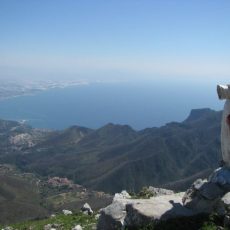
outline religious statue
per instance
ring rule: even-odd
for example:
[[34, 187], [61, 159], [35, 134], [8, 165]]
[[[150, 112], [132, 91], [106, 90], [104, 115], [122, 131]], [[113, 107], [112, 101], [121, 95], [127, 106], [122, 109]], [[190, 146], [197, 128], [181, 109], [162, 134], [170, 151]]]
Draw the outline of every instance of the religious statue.
[[223, 112], [221, 126], [221, 149], [224, 166], [230, 167], [230, 85], [218, 85], [217, 88], [217, 92], [220, 100], [221, 99], [226, 99]]

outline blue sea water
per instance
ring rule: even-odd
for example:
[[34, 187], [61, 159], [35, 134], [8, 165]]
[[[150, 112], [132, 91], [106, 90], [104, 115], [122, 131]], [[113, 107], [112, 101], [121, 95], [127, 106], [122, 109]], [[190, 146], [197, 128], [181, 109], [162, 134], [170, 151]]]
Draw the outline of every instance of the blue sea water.
[[207, 88], [202, 85], [180, 85], [171, 83], [143, 82], [137, 82], [133, 83], [127, 82], [121, 82], [119, 83], [98, 83], [69, 87], [61, 89], [53, 89], [37, 93], [35, 95], [18, 97], [5, 100], [0, 102], [0, 119], [25, 120], [34, 127], [42, 128], [61, 129], [66, 128], [72, 125], [77, 125], [92, 128], [98, 128], [110, 122], [117, 124], [127, 124], [138, 130], [148, 127], [160, 126], [172, 121], [183, 121], [189, 114], [191, 109], [202, 108], [211, 108], [219, 111], [224, 106], [222, 102], [218, 101], [215, 90], [215, 85], [209, 85]]

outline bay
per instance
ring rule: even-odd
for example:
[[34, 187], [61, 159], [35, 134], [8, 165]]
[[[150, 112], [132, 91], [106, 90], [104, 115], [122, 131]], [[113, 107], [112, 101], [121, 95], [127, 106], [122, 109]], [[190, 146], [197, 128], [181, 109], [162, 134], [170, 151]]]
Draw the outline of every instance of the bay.
[[0, 102], [0, 119], [18, 120], [25, 120], [31, 125], [38, 128], [63, 129], [73, 125], [77, 125], [92, 128], [98, 128], [110, 122], [117, 124], [127, 124], [138, 130], [149, 127], [156, 127], [161, 126], [168, 122], [175, 121], [182, 122], [189, 114], [191, 109], [202, 108], [211, 108], [216, 110], [220, 110], [224, 104], [218, 100], [215, 90], [215, 85], [211, 84], [207, 86], [196, 84], [193, 85], [184, 83], [179, 84], [170, 82], [153, 82], [128, 82], [106, 83], [93, 83], [93, 84], [68, 87], [60, 89], [52, 89], [31, 95], [8, 99]]

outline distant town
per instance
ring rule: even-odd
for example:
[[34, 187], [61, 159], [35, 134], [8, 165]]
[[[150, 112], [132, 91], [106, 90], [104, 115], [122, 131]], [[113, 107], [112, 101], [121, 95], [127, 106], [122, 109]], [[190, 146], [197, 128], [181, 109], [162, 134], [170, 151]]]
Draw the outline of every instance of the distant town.
[[56, 88], [63, 88], [71, 86], [82, 85], [88, 84], [88, 82], [86, 81], [81, 80], [69, 81], [53, 81], [49, 80], [45, 81], [27, 81], [21, 82], [23, 81], [17, 82], [9, 81], [1, 82], [0, 89], [0, 100], [3, 100], [8, 99], [13, 97], [17, 97], [25, 95], [32, 95], [38, 92]]

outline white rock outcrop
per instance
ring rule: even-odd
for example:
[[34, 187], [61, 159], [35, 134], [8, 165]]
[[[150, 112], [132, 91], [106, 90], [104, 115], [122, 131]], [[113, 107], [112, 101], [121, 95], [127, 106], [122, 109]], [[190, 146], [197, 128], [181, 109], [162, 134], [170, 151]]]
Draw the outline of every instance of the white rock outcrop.
[[152, 197], [149, 199], [124, 199], [126, 198], [119, 199], [115, 199], [112, 204], [101, 210], [101, 214], [98, 223], [97, 230], [110, 230], [121, 229], [126, 227], [133, 228], [137, 228], [147, 223], [159, 220], [164, 220], [181, 216], [190, 216], [194, 214], [192, 211], [183, 206], [182, 202], [182, 198], [184, 193], [174, 193], [170, 195], [163, 195]]
[[125, 190], [124, 190], [120, 193], [116, 193], [114, 196], [113, 201], [124, 199], [130, 199], [131, 197], [127, 191]]
[[82, 206], [81, 210], [84, 214], [91, 215], [93, 214], [93, 211], [88, 203], [86, 203]]
[[166, 195], [170, 195], [174, 194], [174, 191], [166, 189], [153, 187], [151, 186], [150, 185], [147, 189], [147, 191], [151, 192], [153, 195], [154, 196]]
[[72, 211], [68, 210], [62, 210], [63, 214], [66, 215], [72, 215], [73, 214]]
[[71, 229], [73, 230], [82, 230], [82, 229], [81, 225], [77, 225], [73, 228]]

